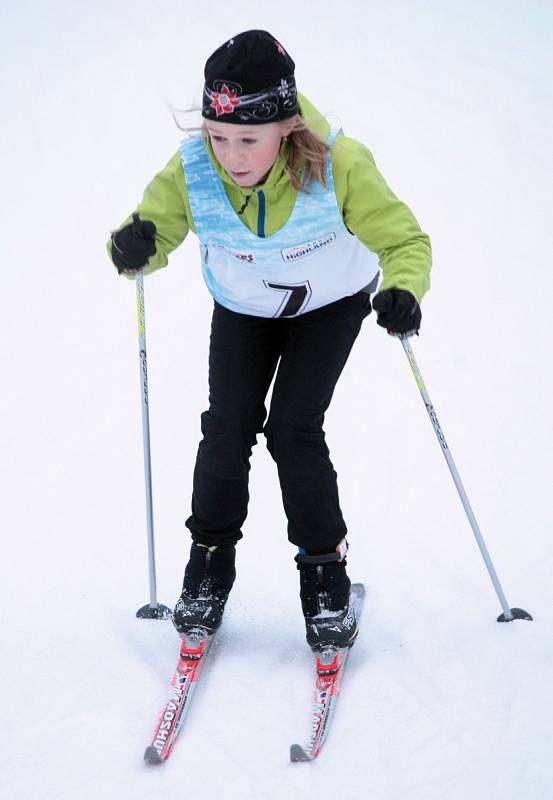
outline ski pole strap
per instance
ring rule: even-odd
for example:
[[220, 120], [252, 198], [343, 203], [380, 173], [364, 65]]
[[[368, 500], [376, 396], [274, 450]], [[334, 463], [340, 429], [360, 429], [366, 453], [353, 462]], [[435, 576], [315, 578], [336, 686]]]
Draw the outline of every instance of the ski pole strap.
[[320, 554], [315, 554], [309, 553], [303, 548], [299, 548], [298, 554], [295, 557], [295, 561], [299, 564], [305, 564], [320, 565], [333, 562], [342, 563], [346, 557], [348, 549], [348, 544], [345, 538], [339, 542], [334, 551]]

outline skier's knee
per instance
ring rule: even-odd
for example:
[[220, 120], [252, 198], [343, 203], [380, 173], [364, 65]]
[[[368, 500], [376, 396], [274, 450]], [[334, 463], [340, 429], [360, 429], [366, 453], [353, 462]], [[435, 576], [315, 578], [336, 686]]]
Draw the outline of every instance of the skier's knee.
[[278, 461], [280, 456], [301, 445], [318, 445], [324, 438], [324, 433], [322, 429], [322, 418], [309, 415], [271, 414], [263, 430], [267, 443], [267, 447], [274, 460]]
[[244, 441], [251, 447], [257, 442], [257, 434], [263, 430], [263, 415], [237, 411], [223, 414], [215, 414], [210, 411], [204, 411], [201, 416], [201, 429], [204, 439], [212, 439], [221, 436], [226, 438]]

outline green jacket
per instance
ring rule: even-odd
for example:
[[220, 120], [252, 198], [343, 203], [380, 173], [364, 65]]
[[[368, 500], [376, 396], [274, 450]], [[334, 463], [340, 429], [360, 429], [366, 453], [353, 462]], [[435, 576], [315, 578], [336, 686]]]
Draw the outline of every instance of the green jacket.
[[[378, 255], [383, 277], [379, 289], [398, 288], [408, 290], [420, 301], [429, 287], [429, 275], [431, 267], [431, 248], [429, 238], [421, 229], [409, 208], [395, 196], [377, 169], [371, 153], [363, 144], [339, 134], [331, 150], [333, 175], [337, 202], [347, 228], [372, 251]], [[156, 224], [156, 252], [149, 260], [144, 270], [145, 275], [167, 265], [169, 254], [180, 245], [190, 230], [195, 231], [179, 150], [162, 171], [156, 175], [146, 189], [142, 200], [135, 210], [143, 220], [150, 220]], [[218, 164], [208, 143], [207, 147], [211, 159], [222, 180], [231, 205], [237, 212], [243, 205], [247, 195], [251, 194], [249, 202], [240, 218], [251, 232], [270, 236], [288, 221], [297, 195], [283, 166], [282, 151], [262, 186], [244, 189], [236, 185], [225, 170]], [[326, 138], [330, 128], [327, 122], [305, 98], [299, 95], [300, 112], [313, 130]], [[266, 200], [262, 205], [265, 217], [261, 219], [257, 191], [263, 191]], [[132, 221], [131, 213], [116, 231]], [[111, 240], [107, 246], [111, 257]]]

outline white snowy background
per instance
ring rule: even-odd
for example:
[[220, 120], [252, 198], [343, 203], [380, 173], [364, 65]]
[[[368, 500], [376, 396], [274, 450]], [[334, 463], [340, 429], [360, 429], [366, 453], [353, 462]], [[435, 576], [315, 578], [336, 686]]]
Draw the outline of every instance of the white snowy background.
[[[2, 302], [1, 323], [1, 663], [0, 795], [7, 800], [131, 799], [332, 797], [380, 800], [544, 800], [553, 794], [553, 557], [551, 375], [553, 306], [551, 192], [552, 167], [553, 5], [546, 0], [336, 2], [109, 2], [79, 3], [20, 0], [0, 10]], [[326, 425], [350, 536], [350, 575], [368, 586], [362, 631], [351, 659], [333, 729], [318, 763], [291, 766], [287, 747], [307, 736], [311, 677], [292, 548], [287, 542], [275, 468], [261, 439], [253, 458], [250, 513], [238, 557], [239, 574], [222, 629], [175, 751], [167, 765], [150, 769], [141, 761], [176, 662], [178, 640], [169, 623], [139, 621], [133, 616], [148, 594], [135, 300], [133, 283], [119, 277], [104, 255], [108, 233], [135, 207], [147, 183], [176, 150], [181, 137], [167, 108], [199, 102], [205, 58], [229, 36], [255, 26], [273, 31], [295, 58], [299, 87], [313, 102], [371, 148], [386, 179], [432, 236], [435, 261], [432, 290], [423, 303], [423, 333], [413, 344], [424, 378], [511, 605], [529, 609], [536, 621], [497, 625], [501, 611], [400, 345], [368, 319], [337, 389]], [[189, 545], [186, 527], [201, 411], [207, 406], [206, 369], [211, 302], [200, 276], [196, 242], [191, 236], [173, 256], [169, 267], [145, 281], [159, 600], [172, 605], [178, 594]]]

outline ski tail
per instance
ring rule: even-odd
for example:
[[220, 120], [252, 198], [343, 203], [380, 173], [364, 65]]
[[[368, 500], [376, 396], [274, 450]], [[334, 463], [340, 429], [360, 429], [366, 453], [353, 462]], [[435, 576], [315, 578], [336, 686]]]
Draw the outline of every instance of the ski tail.
[[175, 745], [189, 707], [190, 701], [203, 664], [213, 638], [204, 631], [197, 629], [184, 638], [181, 645], [178, 662], [172, 679], [170, 696], [162, 710], [155, 728], [150, 745], [145, 750], [144, 759], [147, 763], [155, 764], [164, 762], [170, 755]]
[[308, 755], [305, 751], [303, 747], [298, 744], [292, 744], [290, 748], [290, 760], [295, 763], [300, 762], [304, 762], [312, 760], [312, 756]]
[[[344, 671], [351, 648], [347, 647], [340, 648], [328, 647], [318, 652], [314, 652], [315, 680], [312, 699], [311, 722], [311, 729], [307, 744], [304, 748], [298, 744], [292, 744], [290, 750], [290, 760], [295, 763], [312, 761], [317, 758], [327, 737], [334, 714], [341, 686]], [[365, 595], [365, 587], [361, 584], [353, 584], [351, 588], [351, 594], [357, 618], [359, 618]]]

